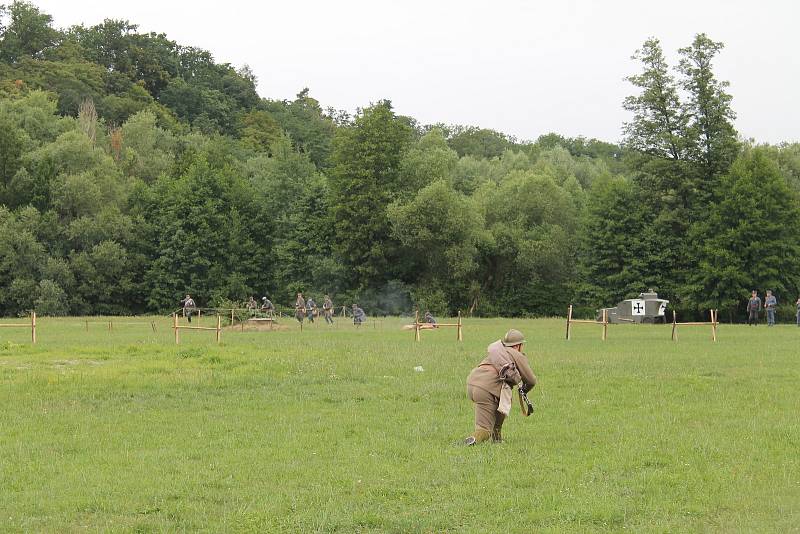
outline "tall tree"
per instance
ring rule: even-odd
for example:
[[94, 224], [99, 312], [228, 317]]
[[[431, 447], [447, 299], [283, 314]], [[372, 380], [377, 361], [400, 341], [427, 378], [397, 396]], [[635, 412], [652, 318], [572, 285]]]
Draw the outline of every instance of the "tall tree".
[[628, 81], [641, 90], [640, 94], [627, 97], [622, 107], [633, 114], [632, 120], [623, 124], [625, 142], [628, 147], [654, 156], [665, 157], [677, 160], [684, 156], [685, 146], [684, 136], [688, 121], [687, 115], [679, 100], [677, 83], [671, 74], [658, 39], [650, 37], [631, 58], [641, 62], [643, 71], [639, 74], [626, 77]]
[[785, 295], [787, 300], [797, 294], [800, 277], [800, 238], [795, 229], [800, 216], [800, 198], [789, 187], [776, 164], [768, 159], [766, 150], [757, 148], [748, 151], [737, 159], [724, 177], [715, 202], [708, 218], [693, 229], [693, 241], [697, 243], [699, 260], [693, 273], [687, 293], [691, 294], [697, 310], [715, 307], [728, 311], [730, 319], [743, 312], [750, 289], [771, 289], [778, 295]]
[[679, 49], [681, 57], [678, 67], [679, 72], [683, 75], [682, 86], [690, 96], [684, 106], [684, 113], [691, 118], [686, 134], [687, 147], [692, 158], [703, 166], [704, 174], [701, 189], [707, 190], [713, 187], [713, 178], [726, 171], [735, 158], [738, 150], [737, 135], [732, 123], [735, 118], [731, 105], [732, 96], [725, 91], [730, 82], [718, 80], [713, 71], [713, 59], [724, 46], [722, 43], [713, 41], [701, 33], [696, 36], [691, 46]]
[[42, 12], [30, 2], [15, 0], [9, 7], [0, 6], [4, 10], [9, 14], [10, 22], [6, 28], [1, 28], [3, 32], [0, 38], [0, 60], [12, 63], [17, 62], [24, 58], [42, 58], [46, 52], [55, 46], [59, 38], [59, 33], [51, 27], [52, 17], [48, 14]]
[[400, 168], [402, 157], [412, 138], [412, 131], [407, 122], [396, 116], [389, 101], [382, 101], [358, 113], [352, 127], [338, 129], [335, 139], [329, 178], [333, 200], [333, 216], [336, 234], [336, 249], [341, 258], [352, 271], [351, 283], [360, 286], [377, 285], [396, 276], [400, 259], [397, 241], [391, 237], [391, 229], [386, 210], [387, 205], [393, 201], [402, 188]]

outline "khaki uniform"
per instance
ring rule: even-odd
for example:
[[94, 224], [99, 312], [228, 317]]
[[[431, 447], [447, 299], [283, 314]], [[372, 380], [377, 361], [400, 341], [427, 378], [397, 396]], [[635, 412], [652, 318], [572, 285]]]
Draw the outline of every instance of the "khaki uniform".
[[537, 379], [531, 368], [526, 356], [513, 348], [504, 346], [500, 340], [488, 345], [486, 358], [469, 374], [467, 381], [467, 395], [474, 404], [475, 414], [475, 433], [483, 432], [490, 433], [499, 441], [501, 428], [506, 415], [498, 411], [502, 387], [505, 382], [510, 386], [516, 386], [521, 380], [528, 391], [537, 384]]
[[306, 305], [306, 301], [302, 296], [298, 296], [295, 303], [295, 316], [298, 322], [302, 324], [305, 317], [306, 309], [305, 311]]

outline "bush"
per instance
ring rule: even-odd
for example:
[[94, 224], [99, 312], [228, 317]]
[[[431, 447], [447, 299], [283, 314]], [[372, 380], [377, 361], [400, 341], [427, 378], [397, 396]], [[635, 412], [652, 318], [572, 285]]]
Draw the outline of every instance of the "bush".
[[35, 309], [38, 315], [45, 316], [63, 316], [69, 313], [66, 294], [62, 288], [55, 282], [51, 280], [46, 279], [40, 281], [37, 290], [37, 296], [34, 302]]

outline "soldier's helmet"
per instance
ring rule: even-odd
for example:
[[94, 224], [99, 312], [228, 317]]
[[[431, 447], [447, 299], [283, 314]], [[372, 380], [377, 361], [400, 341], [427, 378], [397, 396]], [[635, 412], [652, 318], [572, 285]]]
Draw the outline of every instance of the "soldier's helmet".
[[523, 334], [519, 331], [515, 329], [510, 329], [505, 335], [502, 340], [502, 344], [507, 347], [509, 347], [525, 343], [525, 339]]

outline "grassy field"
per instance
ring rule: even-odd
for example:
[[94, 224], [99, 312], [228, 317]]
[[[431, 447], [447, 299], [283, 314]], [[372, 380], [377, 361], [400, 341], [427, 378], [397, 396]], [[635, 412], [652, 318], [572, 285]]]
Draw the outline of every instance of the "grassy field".
[[[0, 330], [0, 531], [6, 532], [554, 532], [786, 532], [800, 529], [800, 329], [794, 326], [720, 326], [720, 342], [713, 344], [707, 327], [682, 328], [679, 343], [670, 341], [670, 326], [610, 326], [608, 342], [600, 341], [600, 327], [576, 325], [571, 342], [565, 341], [563, 320], [465, 320], [464, 343], [458, 344], [453, 329], [422, 333], [421, 344], [393, 318], [358, 329], [343, 322], [330, 329], [323, 324], [272, 332], [224, 332], [218, 347], [211, 332], [183, 332], [181, 345], [175, 347], [167, 318], [115, 318], [113, 331], [103, 322], [86, 324], [79, 318], [38, 319], [38, 345], [30, 346], [29, 330]], [[489, 344], [510, 327], [520, 328], [530, 341], [525, 349], [541, 382], [531, 396], [537, 411], [527, 420], [516, 405], [504, 428], [505, 443], [468, 448], [457, 445], [472, 429], [472, 407], [465, 395], [465, 378]]]

